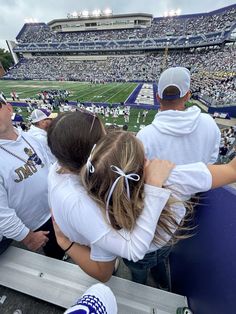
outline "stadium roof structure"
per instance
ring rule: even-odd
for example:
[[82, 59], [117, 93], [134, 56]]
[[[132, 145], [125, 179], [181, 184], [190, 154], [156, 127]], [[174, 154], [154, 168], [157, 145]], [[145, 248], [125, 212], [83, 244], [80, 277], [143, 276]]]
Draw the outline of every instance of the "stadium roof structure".
[[[94, 16], [90, 15], [85, 17], [81, 16], [70, 18], [54, 19], [46, 24], [50, 25], [49, 26], [57, 22], [80, 21], [89, 20], [98, 20], [116, 18], [137, 17], [142, 17], [158, 19], [167, 18], [163, 16], [157, 17], [153, 17], [153, 15], [148, 13], [128, 13], [126, 14], [116, 14], [108, 15]], [[211, 11], [207, 12], [202, 12], [190, 14], [183, 14], [170, 17], [173, 18], [177, 18], [196, 17], [200, 15], [206, 16], [208, 15], [217, 14], [229, 9], [232, 8], [236, 7], [236, 3], [231, 5], [227, 6]]]
[[69, 18], [55, 19], [47, 23], [50, 26], [55, 23], [58, 22], [78, 21], [95, 20], [103, 20], [117, 18], [126, 18], [133, 17], [131, 18], [138, 17], [153, 18], [153, 16], [152, 14], [144, 13], [130, 13], [128, 14], [120, 14], [105, 16], [107, 15], [101, 16], [91, 16], [85, 17], [79, 16], [75, 18]]

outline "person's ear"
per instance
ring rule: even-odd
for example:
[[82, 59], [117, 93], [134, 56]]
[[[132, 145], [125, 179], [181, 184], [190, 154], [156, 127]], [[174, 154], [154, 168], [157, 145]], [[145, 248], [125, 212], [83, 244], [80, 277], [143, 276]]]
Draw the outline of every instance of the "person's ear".
[[184, 101], [186, 102], [190, 100], [191, 96], [191, 94], [190, 90], [189, 90], [184, 97]]
[[9, 111], [12, 116], [14, 112], [12, 105], [8, 103], [6, 106], [7, 110]]
[[42, 120], [38, 122], [38, 127], [40, 128], [44, 128], [45, 124], [45, 120]]
[[162, 108], [161, 99], [158, 94], [157, 92], [156, 96], [159, 104], [160, 104], [160, 108]]

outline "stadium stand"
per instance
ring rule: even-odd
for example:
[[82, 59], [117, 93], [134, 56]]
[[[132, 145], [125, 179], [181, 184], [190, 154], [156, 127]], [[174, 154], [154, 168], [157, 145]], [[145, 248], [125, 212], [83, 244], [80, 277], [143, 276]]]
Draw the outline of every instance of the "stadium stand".
[[[99, 18], [93, 20], [92, 27], [85, 27], [80, 31], [73, 22], [84, 23], [82, 18], [54, 20], [48, 23], [34, 23], [25, 24], [16, 38], [18, 43], [13, 50], [18, 56], [19, 62], [5, 75], [3, 79], [86, 81], [98, 83], [103, 82], [124, 82], [128, 81], [155, 82], [164, 68], [171, 66], [184, 66], [191, 69], [193, 80], [193, 89], [194, 95], [204, 100], [206, 104], [215, 106], [234, 105], [236, 97], [235, 80], [236, 67], [235, 63], [236, 57], [235, 41], [236, 15], [236, 4], [212, 12], [178, 16], [154, 18], [150, 15], [140, 14], [138, 25], [124, 26], [113, 30], [114, 26], [107, 26], [99, 29]], [[126, 18], [126, 15], [120, 15], [113, 18], [114, 24]], [[69, 32], [70, 27], [73, 31]]]
[[[129, 56], [110, 56], [103, 60], [79, 60], [71, 61], [64, 57], [51, 56], [49, 57], [35, 57], [27, 60], [23, 59], [12, 69], [5, 75], [5, 78], [12, 79], [33, 80], [31, 79], [46, 80], [86, 81], [97, 82], [110, 82], [114, 81], [118, 82], [135, 81], [149, 81], [154, 82], [161, 72], [162, 68], [163, 52], [149, 55]], [[169, 66], [184, 66], [192, 69], [193, 75], [193, 91], [198, 91], [199, 95], [208, 100], [213, 104], [230, 104], [236, 101], [236, 91], [235, 87], [236, 83], [235, 78], [236, 66], [235, 68], [236, 51], [234, 46], [227, 46], [223, 48], [208, 49], [208, 48], [185, 52], [181, 51], [170, 51], [168, 55], [166, 65]]]
[[194, 35], [210, 33], [225, 32], [230, 28], [231, 24], [235, 23], [235, 12], [236, 14], [235, 6], [230, 6], [230, 7], [208, 13], [196, 14], [170, 17], [153, 18], [151, 26], [143, 29], [137, 28], [133, 29], [111, 30], [96, 31], [74, 32], [54, 32], [46, 23], [27, 24], [17, 37], [18, 43], [43, 43], [63, 42], [91, 41], [89, 42], [98, 41], [121, 40], [125, 40], [141, 38], [159, 38], [163, 37], [163, 34], [170, 36], [179, 36]]

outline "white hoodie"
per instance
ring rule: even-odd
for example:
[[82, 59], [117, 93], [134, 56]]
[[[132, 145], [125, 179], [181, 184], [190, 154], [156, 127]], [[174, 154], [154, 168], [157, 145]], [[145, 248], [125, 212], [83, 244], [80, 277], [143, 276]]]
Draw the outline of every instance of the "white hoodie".
[[198, 162], [200, 161], [206, 164], [213, 163], [217, 160], [219, 149], [221, 135], [218, 127], [210, 115], [201, 112], [199, 108], [194, 106], [183, 111], [175, 110], [168, 110], [157, 113], [152, 123], [138, 132], [137, 136], [142, 142], [144, 146], [146, 155], [148, 159], [152, 159], [156, 158], [169, 160], [177, 164], [182, 164]]
[[52, 153], [49, 147], [48, 148], [47, 139], [47, 132], [44, 130], [40, 128], [33, 125], [31, 125], [30, 130], [29, 128], [28, 134], [39, 141], [41, 141], [40, 142], [44, 148], [46, 152], [51, 163], [53, 164], [56, 160], [55, 156]]
[[23, 140], [22, 135], [31, 144], [44, 165], [37, 164], [30, 166], [21, 160], [0, 148], [0, 234], [0, 241], [2, 236], [18, 241], [22, 241], [26, 236], [30, 230], [36, 230], [46, 222], [50, 217], [50, 212], [48, 202], [47, 181], [47, 177], [49, 169], [49, 162], [46, 154], [43, 148], [39, 142], [33, 139], [21, 130], [15, 129], [18, 137], [15, 141], [11, 140], [6, 140], [0, 139], [0, 145], [16, 155], [27, 161], [29, 157], [24, 151], [24, 148], [33, 149]]

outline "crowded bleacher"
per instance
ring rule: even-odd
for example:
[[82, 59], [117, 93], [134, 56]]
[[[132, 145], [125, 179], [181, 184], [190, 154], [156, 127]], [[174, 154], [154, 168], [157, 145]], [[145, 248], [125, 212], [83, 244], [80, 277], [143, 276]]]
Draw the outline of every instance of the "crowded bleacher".
[[24, 31], [18, 35], [17, 39], [19, 43], [38, 43], [61, 42], [94, 41], [123, 40], [142, 38], [156, 38], [165, 37], [166, 35], [173, 36], [180, 36], [204, 34], [214, 32], [222, 32], [228, 30], [235, 22], [235, 17], [236, 11], [235, 7], [230, 7], [217, 12], [181, 16], [177, 16], [164, 18], [154, 18], [150, 27], [139, 29], [141, 28], [120, 30], [112, 30], [81, 32], [64, 32], [66, 33], [52, 31], [48, 25], [42, 23], [34, 25], [26, 24]]
[[[154, 54], [131, 55], [108, 57], [103, 60], [79, 60], [71, 61], [64, 57], [53, 56], [47, 57], [36, 57], [22, 60], [12, 69], [6, 74], [5, 78], [26, 80], [35, 79], [76, 81], [101, 82], [149, 81], [154, 82], [162, 71], [163, 63], [163, 52], [158, 52]], [[222, 48], [202, 48], [185, 51], [170, 51], [166, 61], [166, 66], [184, 66], [191, 69], [193, 73], [193, 91], [198, 91], [201, 96], [209, 99], [212, 104], [234, 104], [236, 97], [236, 88], [235, 90], [236, 79], [235, 75], [236, 69], [235, 61], [236, 57], [236, 51], [234, 46], [227, 46]]]
[[[164, 68], [171, 66], [184, 66], [191, 69], [193, 83], [192, 88], [194, 93], [203, 98], [209, 104], [218, 106], [235, 104], [235, 92], [236, 53], [233, 35], [236, 23], [236, 5], [231, 6], [207, 13], [154, 18], [150, 15], [144, 15], [147, 20], [145, 24], [135, 25], [135, 20], [133, 27], [125, 28], [123, 19], [120, 28], [113, 29], [113, 25], [87, 31], [86, 27], [80, 31], [76, 29], [73, 19], [52, 21], [47, 24], [43, 23], [29, 23], [24, 25], [17, 37], [18, 44], [12, 49], [18, 56], [18, 63], [5, 75], [4, 79], [37, 80], [49, 80], [82, 81], [97, 83], [106, 82], [125, 82], [130, 81], [155, 82]], [[116, 22], [117, 23], [126, 16], [119, 15]], [[95, 23], [90, 25], [99, 25], [95, 18]], [[69, 32], [70, 27], [75, 29]]]

